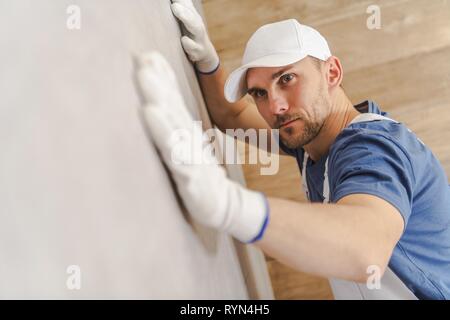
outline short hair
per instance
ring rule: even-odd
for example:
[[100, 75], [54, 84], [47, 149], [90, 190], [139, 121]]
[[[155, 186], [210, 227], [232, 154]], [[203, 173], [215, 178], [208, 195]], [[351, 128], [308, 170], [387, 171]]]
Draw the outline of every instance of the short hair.
[[[315, 57], [311, 56], [309, 56], [309, 57], [314, 65], [318, 71], [321, 71], [322, 69], [323, 63], [324, 65], [324, 61]], [[342, 84], [341, 82], [340, 86], [343, 90], [344, 89]]]
[[321, 68], [324, 62], [324, 61], [312, 56], [309, 56], [309, 57], [313, 63], [316, 68], [320, 71], [321, 71]]

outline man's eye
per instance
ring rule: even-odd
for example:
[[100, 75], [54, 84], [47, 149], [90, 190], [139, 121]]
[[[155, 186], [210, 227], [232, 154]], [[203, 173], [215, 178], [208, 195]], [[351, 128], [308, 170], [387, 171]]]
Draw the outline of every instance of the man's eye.
[[260, 98], [265, 96], [265, 90], [255, 90], [253, 93], [254, 97]]
[[292, 80], [293, 78], [293, 74], [286, 74], [282, 76], [281, 79], [280, 79], [283, 84], [284, 84]]

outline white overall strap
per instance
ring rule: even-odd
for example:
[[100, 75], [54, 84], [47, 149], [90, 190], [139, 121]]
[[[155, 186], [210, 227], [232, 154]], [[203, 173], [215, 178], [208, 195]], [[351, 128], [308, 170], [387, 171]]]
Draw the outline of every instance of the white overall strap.
[[398, 123], [398, 122], [390, 118], [379, 114], [371, 113], [362, 113], [355, 117], [349, 124], [350, 125], [356, 123], [365, 122], [369, 122], [379, 120], [387, 120], [393, 122]]
[[327, 203], [329, 202], [329, 198], [330, 192], [328, 180], [328, 158], [329, 160], [328, 156], [325, 163], [324, 173], [323, 192], [323, 196], [324, 198], [323, 203]]
[[[349, 124], [350, 125], [355, 123], [364, 122], [368, 122], [380, 120], [387, 120], [392, 122], [399, 123], [398, 122], [392, 119], [378, 114], [370, 113], [362, 113], [354, 118]], [[330, 192], [328, 174], [328, 156], [325, 163], [324, 175], [323, 194], [324, 199], [323, 203], [328, 203], [329, 201], [329, 196]], [[306, 171], [305, 169], [302, 170]]]
[[370, 289], [366, 284], [343, 280], [330, 278], [329, 281], [334, 296], [336, 300], [417, 300], [417, 298], [395, 274], [389, 267], [387, 267], [382, 278], [380, 280], [380, 284], [379, 289], [376, 288]]
[[[380, 289], [369, 289], [367, 285], [345, 280], [335, 279], [329, 279], [334, 296], [336, 300], [350, 299], [354, 300], [375, 299], [417, 299], [416, 297], [395, 274], [388, 266], [383, 276], [380, 281]], [[367, 122], [379, 120], [386, 120], [398, 123], [397, 121], [391, 119], [378, 114], [368, 113], [364, 113], [354, 118], [349, 125], [354, 123], [363, 122]], [[323, 194], [324, 199], [323, 203], [328, 203], [330, 192], [328, 174], [328, 157], [325, 163], [324, 177]], [[309, 200], [309, 191], [306, 182], [306, 162], [304, 159], [303, 163], [302, 174], [302, 178], [304, 181], [304, 188]], [[308, 156], [305, 151], [305, 160]]]
[[305, 193], [307, 201], [308, 200], [310, 200], [309, 194], [309, 190], [307, 184], [306, 175], [306, 171], [307, 163], [309, 156], [307, 152], [305, 150], [304, 152], [304, 156], [302, 168], [302, 183], [303, 189]]

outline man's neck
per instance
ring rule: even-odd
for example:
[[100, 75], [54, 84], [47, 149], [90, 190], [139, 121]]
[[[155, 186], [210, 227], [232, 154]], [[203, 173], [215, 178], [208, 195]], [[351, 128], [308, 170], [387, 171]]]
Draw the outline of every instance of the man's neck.
[[318, 161], [323, 156], [327, 154], [331, 146], [334, 142], [336, 138], [343, 129], [348, 126], [351, 121], [360, 113], [356, 110], [351, 102], [341, 89], [332, 103], [330, 115], [326, 119], [322, 128], [316, 138], [314, 138], [311, 142], [303, 147], [313, 161]]

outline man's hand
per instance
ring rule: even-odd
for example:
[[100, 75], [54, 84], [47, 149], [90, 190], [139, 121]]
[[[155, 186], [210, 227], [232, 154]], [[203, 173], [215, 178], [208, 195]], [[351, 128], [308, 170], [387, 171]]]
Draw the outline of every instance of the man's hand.
[[209, 38], [205, 25], [202, 18], [196, 10], [191, 0], [173, 0], [171, 7], [173, 14], [180, 20], [191, 35], [189, 36], [183, 36], [181, 39], [182, 45], [190, 60], [196, 64], [196, 69], [202, 73], [210, 73], [215, 71], [219, 65], [219, 58], [215, 49]]
[[[227, 178], [224, 168], [220, 166], [214, 156], [194, 146], [209, 144], [209, 138], [202, 131], [201, 125], [192, 118], [185, 105], [177, 84], [177, 80], [172, 69], [163, 56], [156, 52], [152, 52], [138, 57], [136, 74], [138, 87], [144, 99], [144, 113], [145, 121], [155, 144], [172, 175], [180, 195], [189, 213], [200, 223], [217, 229], [226, 231], [241, 241], [250, 242], [258, 240], [262, 235], [268, 220], [268, 205], [264, 195], [247, 189]], [[200, 159], [200, 163], [193, 163], [191, 159]], [[202, 141], [193, 141], [198, 136], [202, 137]]]

